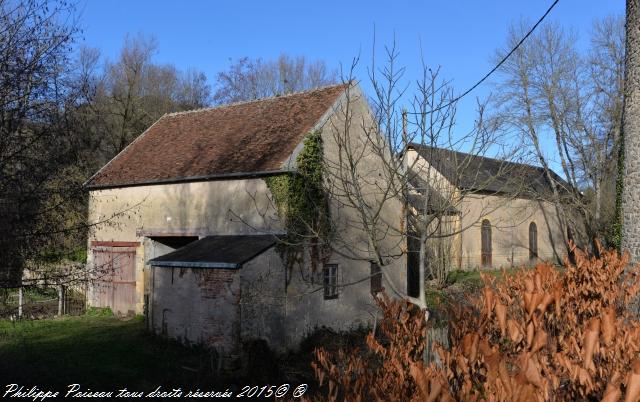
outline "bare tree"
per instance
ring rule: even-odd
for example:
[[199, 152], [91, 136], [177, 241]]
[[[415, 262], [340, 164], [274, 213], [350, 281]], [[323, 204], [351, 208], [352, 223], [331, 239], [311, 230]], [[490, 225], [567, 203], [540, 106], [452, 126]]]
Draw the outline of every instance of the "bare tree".
[[247, 57], [242, 58], [232, 64], [227, 71], [219, 72], [216, 78], [217, 84], [213, 99], [215, 104], [224, 104], [292, 93], [337, 83], [337, 73], [328, 69], [324, 61], [308, 61], [304, 56], [292, 57], [283, 53], [275, 60], [252, 59]]
[[119, 58], [115, 61], [107, 61], [102, 64], [98, 49], [81, 48], [76, 83], [83, 91], [84, 96], [76, 111], [77, 115], [76, 124], [85, 130], [90, 152], [94, 155], [98, 154], [99, 158], [94, 158], [93, 171], [100, 167], [119, 152], [148, 127], [165, 113], [207, 107], [210, 100], [210, 88], [203, 73], [195, 70], [180, 71], [174, 65], [159, 65], [152, 61], [157, 48], [156, 39], [139, 36], [126, 36]]
[[26, 0], [19, 2], [0, 2], [0, 101], [3, 106], [0, 113], [0, 188], [3, 194], [0, 198], [0, 223], [3, 233], [0, 237], [5, 264], [0, 277], [0, 286], [16, 286], [21, 281], [23, 268], [28, 267], [30, 280], [37, 281], [44, 277], [54, 278], [58, 281], [77, 281], [81, 272], [67, 269], [60, 262], [68, 259], [82, 261], [89, 227], [86, 221], [86, 194], [81, 183], [164, 113], [206, 106], [209, 101], [210, 90], [203, 74], [193, 70], [182, 72], [170, 65], [165, 66], [154, 64], [151, 59], [155, 43], [143, 38], [127, 39], [118, 62], [102, 64], [99, 51], [82, 47], [76, 64], [72, 58], [73, 42], [77, 34], [75, 8], [67, 3]]
[[[621, 20], [609, 17], [594, 23], [589, 53], [581, 54], [576, 48], [575, 35], [554, 24], [546, 24], [516, 51], [500, 70], [502, 78], [498, 81], [493, 105], [496, 112], [494, 116], [503, 129], [520, 137], [536, 163], [543, 167], [547, 173], [549, 182], [554, 183], [552, 201], [558, 206], [563, 205], [579, 212], [586, 224], [589, 237], [605, 237], [608, 241], [612, 241], [615, 192], [613, 186], [620, 134], [623, 30]], [[521, 23], [510, 28], [506, 48], [510, 49], [521, 39], [526, 24]], [[553, 179], [551, 168], [552, 161], [557, 162], [568, 185]], [[563, 226], [567, 226], [567, 207], [558, 209], [564, 221]], [[505, 51], [499, 51], [496, 58], [501, 58]]]
[[626, 0], [626, 43], [624, 93], [624, 118], [623, 127], [625, 139], [625, 153], [624, 157], [625, 169], [623, 199], [622, 249], [630, 251], [632, 262], [638, 262], [640, 255], [640, 234], [639, 215], [640, 211], [638, 203], [640, 199], [638, 195], [640, 167], [639, 149], [640, 145], [640, 20], [640, 8], [637, 0]]
[[68, 94], [63, 80], [68, 71], [70, 47], [76, 34], [74, 8], [63, 2], [50, 2], [34, 0], [26, 0], [21, 2], [0, 1], [0, 194], [0, 226], [1, 230], [0, 241], [3, 264], [0, 274], [0, 286], [16, 285], [20, 280], [25, 261], [50, 240], [52, 234], [61, 229], [53, 223], [44, 233], [40, 230], [45, 220], [60, 205], [51, 197], [67, 197], [68, 190], [55, 184], [61, 167], [66, 165], [68, 148], [63, 132], [65, 98]]

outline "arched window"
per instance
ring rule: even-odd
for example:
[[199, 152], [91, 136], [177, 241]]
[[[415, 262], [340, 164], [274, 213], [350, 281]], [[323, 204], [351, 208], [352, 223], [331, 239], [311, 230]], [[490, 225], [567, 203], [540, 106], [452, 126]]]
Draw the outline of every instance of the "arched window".
[[570, 263], [575, 264], [576, 264], [575, 251], [575, 242], [573, 248], [570, 246], [571, 242], [574, 242], [573, 235], [572, 231], [570, 227], [567, 227], [567, 247], [568, 255]]
[[537, 226], [535, 222], [531, 222], [529, 226], [529, 260], [534, 263], [538, 257], [538, 253], [537, 230]]
[[482, 221], [481, 230], [481, 263], [482, 267], [491, 267], [492, 263], [492, 239], [491, 226], [490, 221], [486, 219]]

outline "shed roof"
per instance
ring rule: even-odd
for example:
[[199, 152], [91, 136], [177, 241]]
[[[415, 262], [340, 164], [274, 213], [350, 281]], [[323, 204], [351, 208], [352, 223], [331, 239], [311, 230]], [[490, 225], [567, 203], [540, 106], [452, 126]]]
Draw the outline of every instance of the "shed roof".
[[208, 236], [196, 241], [165, 255], [149, 260], [149, 264], [153, 266], [168, 267], [224, 268], [233, 269], [239, 268], [245, 263], [251, 260], [273, 246], [277, 242], [277, 237], [273, 235], [227, 235], [225, 236]]
[[256, 173], [279, 171], [304, 137], [330, 109], [349, 84], [341, 84], [293, 94], [205, 109], [169, 114], [162, 117], [85, 183], [88, 188], [115, 187], [166, 182], [195, 180], [228, 175], [233, 176], [251, 175]]
[[[411, 143], [408, 147], [416, 150], [420, 156], [436, 169], [448, 180], [459, 188], [465, 190], [475, 190], [492, 192], [513, 193], [531, 196], [549, 196], [552, 192], [552, 187], [543, 168], [527, 164], [513, 162], [439, 148]], [[571, 186], [555, 172], [551, 171], [551, 176], [561, 190], [565, 193], [569, 191]]]

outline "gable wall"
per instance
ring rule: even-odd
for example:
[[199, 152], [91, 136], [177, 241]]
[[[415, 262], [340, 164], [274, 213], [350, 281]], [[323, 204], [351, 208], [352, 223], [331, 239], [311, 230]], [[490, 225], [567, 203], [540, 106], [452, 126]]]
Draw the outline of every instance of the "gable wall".
[[[382, 267], [393, 281], [393, 287], [385, 277], [382, 282], [388, 294], [394, 298], [406, 295], [406, 260], [402, 253], [402, 238], [398, 233], [402, 218], [402, 205], [398, 199], [392, 199], [382, 202], [377, 185], [384, 187], [385, 173], [378, 156], [373, 153], [365, 138], [365, 129], [371, 129], [374, 125], [369, 114], [367, 105], [359, 90], [352, 90], [350, 102], [351, 123], [348, 142], [345, 137], [345, 98], [340, 106], [322, 128], [322, 134], [326, 167], [325, 177], [327, 189], [332, 196], [330, 203], [332, 223], [336, 233], [333, 246], [337, 250], [328, 258], [327, 263], [338, 264], [339, 297], [335, 299], [324, 300], [322, 262], [313, 271], [308, 249], [305, 255], [305, 263], [300, 271], [295, 267], [287, 292], [287, 344], [293, 346], [316, 328], [326, 326], [338, 330], [346, 330], [361, 326], [372, 326], [379, 311], [370, 290], [370, 261], [373, 255], [359, 212], [345, 197], [344, 188], [350, 181], [342, 182], [338, 181], [340, 161], [339, 156], [342, 151], [344, 167], [347, 159], [343, 148], [338, 145], [343, 140], [352, 147], [352, 155], [359, 155], [363, 151], [357, 162], [358, 183], [372, 209], [383, 203], [377, 228], [382, 254], [386, 265]], [[394, 293], [394, 287], [404, 294]]]
[[458, 191], [456, 187], [436, 169], [430, 166], [430, 165], [425, 159], [421, 157], [415, 149], [406, 149], [406, 162], [409, 169], [411, 169], [428, 183], [446, 199], [449, 200], [455, 199], [458, 194]]

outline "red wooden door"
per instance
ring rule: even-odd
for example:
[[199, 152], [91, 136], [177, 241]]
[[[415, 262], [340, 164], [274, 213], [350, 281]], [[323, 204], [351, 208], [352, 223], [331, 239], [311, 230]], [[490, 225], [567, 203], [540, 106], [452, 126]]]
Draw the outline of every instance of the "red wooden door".
[[100, 247], [93, 250], [94, 254], [95, 270], [93, 288], [93, 305], [97, 307], [110, 307], [114, 313], [122, 315], [133, 314], [135, 311], [135, 289], [136, 285], [135, 276], [135, 258], [136, 252], [134, 247]]

